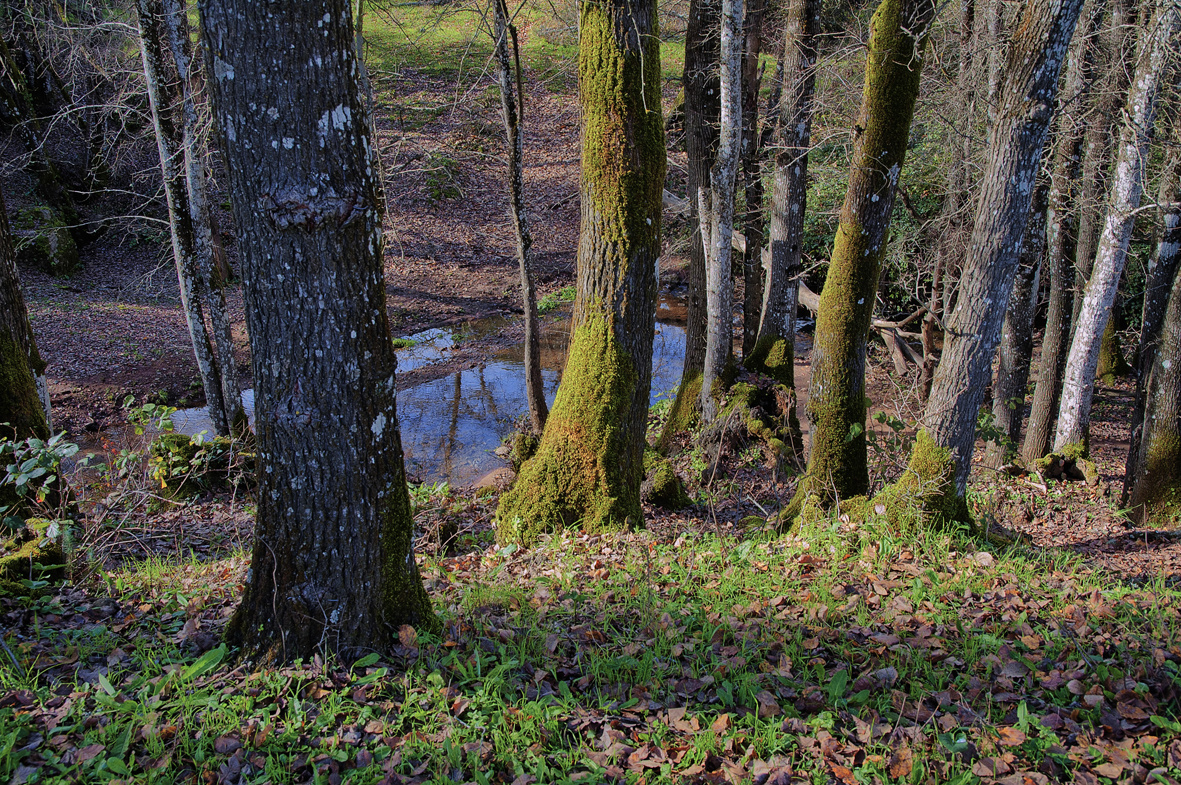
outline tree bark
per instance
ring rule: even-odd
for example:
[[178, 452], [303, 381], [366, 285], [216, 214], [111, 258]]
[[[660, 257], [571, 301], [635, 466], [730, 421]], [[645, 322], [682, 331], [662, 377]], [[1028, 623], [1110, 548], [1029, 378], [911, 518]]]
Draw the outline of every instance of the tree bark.
[[1080, 14], [1084, 24], [1073, 37], [1067, 63], [1059, 110], [1056, 115], [1055, 153], [1051, 172], [1046, 215], [1046, 258], [1043, 266], [1049, 271], [1050, 284], [1046, 319], [1036, 381], [1022, 452], [1025, 461], [1031, 462], [1049, 453], [1070, 332], [1074, 278], [1075, 227], [1073, 205], [1081, 158], [1085, 126], [1084, 117], [1094, 79], [1095, 36], [1106, 6], [1103, 0], [1089, 0]]
[[194, 266], [205, 309], [208, 313], [218, 361], [214, 367], [221, 392], [221, 408], [229, 432], [247, 427], [247, 417], [241, 401], [241, 390], [233, 348], [232, 330], [225, 299], [224, 278], [217, 269], [218, 257], [224, 255], [214, 237], [214, 224], [208, 196], [208, 173], [209, 159], [208, 136], [202, 131], [196, 100], [200, 78], [194, 65], [192, 38], [188, 20], [188, 6], [181, 0], [164, 0], [164, 20], [170, 49], [179, 79], [181, 106], [181, 144], [184, 157], [186, 193], [193, 235]]
[[1033, 350], [1033, 322], [1037, 304], [1040, 274], [1044, 257], [1048, 182], [1042, 179], [1036, 187], [1018, 265], [1001, 331], [998, 368], [993, 386], [993, 411], [995, 427], [1004, 435], [1004, 442], [993, 441], [988, 444], [986, 464], [998, 469], [1015, 455], [1024, 418], [1025, 398]]
[[706, 249], [707, 336], [701, 395], [703, 421], [712, 422], [717, 412], [716, 397], [733, 362], [733, 319], [731, 267], [734, 209], [742, 131], [742, 31], [744, 0], [722, 0], [721, 36], [719, 145], [711, 176], [711, 188], [698, 190], [699, 219]]
[[71, 195], [45, 148], [44, 134], [34, 108], [29, 86], [22, 72], [17, 67], [6, 42], [0, 36], [0, 122], [13, 127], [29, 158], [26, 169], [36, 182], [38, 191], [46, 203], [58, 211], [78, 244], [91, 238], [86, 231]]
[[183, 131], [177, 126], [175, 114], [182, 99], [181, 78], [174, 61], [167, 56], [164, 43], [167, 39], [163, 0], [136, 0], [136, 11], [141, 37], [141, 50], [150, 105], [156, 135], [169, 218], [173, 254], [178, 276], [180, 297], [206, 399], [211, 422], [219, 435], [228, 435], [230, 422], [226, 417], [220, 369], [207, 330], [202, 303], [204, 291], [198, 258], [197, 239], [185, 176], [181, 168], [184, 162]]
[[[1137, 393], [1131, 421], [1130, 442], [1121, 504], [1125, 506], [1136, 481], [1146, 403], [1147, 386], [1163, 336], [1163, 324], [1169, 297], [1181, 258], [1181, 151], [1175, 147], [1167, 152], [1157, 197], [1161, 218], [1154, 255], [1150, 261], [1142, 307], [1141, 327], [1137, 353]], [[1164, 124], [1174, 145], [1179, 141], [1178, 126], [1179, 115], [1176, 107], [1170, 107], [1168, 122]]]
[[934, 444], [949, 451], [948, 458], [954, 465], [954, 487], [943, 490], [947, 499], [953, 499], [956, 517], [967, 517], [963, 499], [970, 470], [977, 422], [1021, 250], [1045, 141], [1057, 93], [1060, 72], [1080, 11], [1082, 0], [1030, 0], [1011, 40], [1005, 80], [988, 144], [988, 160], [956, 306], [947, 322], [947, 338], [923, 417], [923, 425]]
[[697, 195], [701, 189], [711, 187], [710, 174], [717, 151], [720, 108], [720, 82], [716, 66], [720, 50], [720, 22], [721, 0], [690, 0], [685, 40], [685, 61], [683, 74], [685, 141], [687, 156], [687, 196], [691, 234], [688, 271], [686, 346], [681, 382], [661, 439], [661, 449], [668, 449], [673, 434], [691, 426], [699, 411], [701, 382], [705, 359], [707, 325], [706, 304], [706, 260]]
[[812, 371], [807, 409], [811, 424], [811, 447], [806, 474], [801, 480], [792, 503], [782, 513], [781, 522], [791, 524], [808, 495], [816, 495], [823, 503], [866, 493], [868, 480], [865, 432], [866, 407], [864, 374], [866, 346], [899, 175], [904, 160], [923, 61], [928, 26], [936, 9], [931, 0], [883, 0], [872, 19], [863, 98], [858, 118], [849, 182], [819, 307], [812, 358]]
[[259, 467], [255, 539], [245, 595], [226, 632], [230, 641], [265, 659], [292, 660], [325, 649], [347, 661], [365, 651], [389, 651], [401, 625], [435, 626], [412, 550], [413, 525], [396, 412], [395, 354], [388, 325], [382, 266], [382, 222], [373, 147], [360, 87], [349, 0], [269, 6], [245, 0], [202, 0], [203, 41], [212, 76], [209, 87], [225, 157], [239, 240], [254, 373]]
[[743, 25], [744, 39], [742, 66], [742, 110], [741, 168], [745, 202], [742, 232], [748, 244], [741, 258], [744, 284], [743, 311], [742, 354], [744, 361], [753, 352], [758, 333], [764, 286], [764, 272], [762, 262], [764, 209], [764, 191], [762, 177], [762, 147], [760, 142], [758, 102], [762, 82], [759, 62], [762, 40], [762, 29], [766, 0], [749, 0]]
[[3, 195], [0, 191], [0, 437], [21, 440], [33, 437], [47, 440], [50, 435], [46, 394], [43, 400], [37, 379], [42, 379], [46, 365], [38, 352], [21, 289]]
[[926, 400], [929, 395], [938, 361], [935, 347], [940, 315], [950, 310], [950, 296], [944, 293], [945, 283], [957, 278], [964, 252], [966, 215], [969, 198], [970, 170], [975, 140], [972, 130], [976, 104], [974, 57], [973, 53], [976, 28], [974, 0], [962, 0], [959, 30], [959, 60], [954, 95], [964, 110], [952, 121], [956, 141], [946, 175], [946, 191], [937, 225], [938, 235], [930, 296], [922, 327], [923, 359], [919, 380], [922, 399]]
[[1102, 229], [1109, 181], [1108, 173], [1121, 108], [1129, 86], [1130, 73], [1133, 68], [1135, 37], [1132, 32], [1135, 18], [1135, 0], [1109, 0], [1110, 13], [1106, 27], [1098, 39], [1098, 67], [1101, 71], [1093, 92], [1095, 100], [1093, 112], [1087, 119], [1078, 199], [1078, 228], [1075, 255], [1075, 291], [1079, 294], [1074, 298], [1071, 334], [1077, 329], [1079, 310], [1082, 304], [1082, 293], [1090, 277]]
[[[494, 40], [508, 155], [510, 209], [515, 231], [524, 311], [525, 343], [524, 359], [526, 400], [529, 408], [530, 424], [535, 434], [540, 435], [543, 431], [548, 414], [540, 362], [540, 329], [532, 264], [532, 241], [524, 195], [523, 164], [524, 135], [522, 126], [523, 120], [524, 97], [516, 28], [511, 24], [506, 0], [494, 0]], [[509, 44], [511, 38], [514, 59], [510, 60]], [[517, 74], [514, 79], [514, 60]]]
[[1159, 348], [1154, 355], [1147, 385], [1147, 402], [1142, 431], [1130, 472], [1130, 505], [1133, 516], [1141, 522], [1157, 525], [1177, 524], [1181, 502], [1181, 275], [1174, 274], [1172, 290], [1161, 327]]
[[660, 101], [660, 57], [655, 0], [581, 0], [579, 74], [582, 117], [581, 227], [578, 254], [577, 287], [567, 364], [536, 455], [525, 464], [514, 487], [502, 496], [497, 513], [497, 539], [531, 545], [541, 533], [578, 524], [591, 531], [643, 525], [640, 496], [651, 375], [662, 201], [666, 157]]
[[807, 196], [807, 172], [812, 116], [820, 6], [819, 0], [793, 0], [787, 11], [782, 74], [784, 82], [777, 113], [774, 142], [775, 153], [770, 221], [770, 259], [766, 277], [756, 346], [745, 358], [745, 365], [794, 390], [794, 340]]
[[1055, 452], [1070, 445], [1081, 444], [1086, 452], [1091, 403], [1101, 338], [1107, 323], [1125, 262], [1136, 213], [1142, 196], [1144, 162], [1148, 153], [1161, 79], [1181, 25], [1181, 11], [1172, 0], [1159, 0], [1151, 20], [1143, 31], [1119, 142], [1119, 152], [1103, 231], [1091, 276], [1086, 287], [1067, 361], [1054, 445]]

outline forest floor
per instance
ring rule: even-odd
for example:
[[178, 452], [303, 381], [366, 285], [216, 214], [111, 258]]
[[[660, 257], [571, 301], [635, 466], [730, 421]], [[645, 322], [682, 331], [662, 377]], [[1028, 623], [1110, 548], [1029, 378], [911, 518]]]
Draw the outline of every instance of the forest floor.
[[[557, 534], [530, 551], [496, 547], [491, 523], [497, 496], [429, 483], [413, 487], [421, 571], [442, 626], [437, 635], [402, 629], [393, 655], [350, 663], [320, 660], [259, 672], [220, 646], [221, 632], [241, 593], [254, 523], [250, 491], [208, 493], [181, 505], [162, 498], [144, 471], [85, 471], [74, 478], [81, 508], [70, 581], [0, 598], [0, 782], [495, 782], [966, 783], [1181, 783], [1181, 543], [1176, 533], [1137, 529], [1119, 511], [1130, 397], [1127, 383], [1097, 394], [1092, 435], [1102, 478], [1096, 486], [975, 470], [971, 502], [978, 521], [1024, 535], [1006, 548], [957, 532], [894, 531], [875, 519], [858, 528], [839, 519], [783, 535], [763, 523], [794, 490], [792, 472], [767, 467], [755, 446], [736, 444], [714, 465], [690, 448], [677, 461], [694, 503], [676, 512], [646, 509], [644, 530], [614, 535]], [[519, 313], [517, 270], [498, 154], [502, 142], [497, 97], [486, 74], [464, 81], [445, 69], [456, 58], [424, 48], [416, 66], [375, 68], [379, 124], [388, 177], [387, 296], [395, 334]], [[196, 406], [202, 402], [164, 235], [117, 225], [84, 250], [85, 269], [67, 280], [21, 270], [38, 343], [48, 360], [58, 426], [78, 440], [124, 423], [123, 397]], [[572, 283], [578, 220], [577, 106], [569, 70], [536, 67], [528, 83], [528, 169], [540, 293], [551, 294]], [[893, 376], [885, 352], [874, 350], [868, 390], [876, 409], [911, 424], [917, 418], [909, 383]], [[908, 433], [874, 423], [870, 454], [875, 484], [895, 477], [908, 451]], [[511, 318], [502, 330], [467, 340], [437, 372], [473, 363], [520, 338]], [[685, 227], [678, 218], [667, 225], [661, 285], [675, 293], [681, 285]], [[250, 378], [241, 290], [229, 290], [240, 369]], [[122, 450], [143, 450], [133, 436], [111, 430], [111, 465]], [[29, 190], [15, 173], [4, 182], [12, 210]], [[681, 193], [683, 154], [673, 152], [669, 190]], [[806, 388], [807, 354], [796, 367]], [[150, 147], [135, 166], [151, 166]]]

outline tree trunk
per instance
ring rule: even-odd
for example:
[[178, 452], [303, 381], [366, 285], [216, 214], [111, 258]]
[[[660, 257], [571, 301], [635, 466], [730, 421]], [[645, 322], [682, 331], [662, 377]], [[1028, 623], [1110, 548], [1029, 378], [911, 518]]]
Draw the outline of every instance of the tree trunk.
[[210, 322], [218, 360], [215, 367], [221, 392], [222, 411], [229, 432], [247, 427], [247, 417], [241, 401], [241, 390], [233, 348], [232, 331], [225, 298], [224, 278], [217, 269], [217, 258], [224, 255], [214, 237], [214, 229], [207, 188], [209, 158], [208, 139], [201, 129], [195, 96], [199, 89], [199, 76], [193, 62], [193, 50], [187, 3], [180, 0], [164, 0], [164, 22], [179, 81], [182, 117], [181, 139], [185, 168], [186, 193], [194, 240], [193, 253], [198, 284]]
[[690, 0], [688, 20], [685, 37], [685, 60], [683, 76], [685, 140], [687, 156], [687, 191], [691, 237], [688, 271], [686, 346], [681, 382], [661, 439], [661, 449], [668, 449], [673, 434], [692, 425], [698, 412], [702, 375], [705, 359], [707, 321], [706, 310], [706, 260], [697, 195], [702, 188], [710, 189], [710, 174], [717, 151], [720, 107], [720, 84], [716, 66], [720, 49], [719, 31], [721, 0]]
[[742, 122], [741, 163], [745, 202], [745, 212], [743, 220], [743, 234], [746, 240], [746, 248], [742, 255], [744, 285], [742, 355], [744, 360], [752, 353], [757, 340], [764, 285], [764, 272], [762, 262], [762, 250], [764, 246], [763, 211], [764, 192], [761, 167], [762, 151], [760, 142], [758, 101], [762, 82], [759, 61], [762, 39], [762, 27], [766, 0], [750, 0], [743, 25], [745, 42], [742, 63]]
[[28, 84], [22, 72], [17, 67], [6, 42], [0, 36], [0, 122], [13, 127], [29, 158], [27, 170], [36, 182], [38, 191], [47, 204], [58, 211], [76, 242], [85, 242], [90, 236], [86, 231], [72, 197], [45, 148], [44, 133], [37, 118]]
[[1074, 299], [1071, 334], [1077, 329], [1079, 310], [1082, 304], [1082, 293], [1090, 277], [1103, 225], [1105, 203], [1109, 184], [1108, 172], [1121, 107], [1128, 90], [1136, 37], [1132, 33], [1135, 16], [1135, 0], [1109, 0], [1110, 14], [1106, 28], [1099, 37], [1098, 67], [1101, 71], [1094, 92], [1095, 102], [1092, 114], [1087, 118], [1078, 200], [1079, 215], [1075, 260], [1075, 289], [1079, 294]]
[[970, 168], [976, 136], [972, 131], [976, 102], [974, 58], [975, 0], [962, 0], [959, 30], [959, 61], [954, 95], [963, 109], [952, 121], [956, 142], [946, 171], [946, 189], [937, 226], [938, 235], [930, 296], [922, 325], [923, 359], [919, 380], [922, 400], [929, 396], [938, 359], [935, 349], [939, 316], [949, 310], [943, 304], [951, 298], [944, 295], [945, 282], [957, 278], [964, 251], [967, 206], [969, 201]]
[[717, 410], [716, 398], [733, 363], [733, 320], [731, 267], [734, 207], [742, 132], [742, 95], [741, 91], [743, 0], [722, 0], [720, 80], [721, 105], [718, 152], [711, 174], [711, 188], [698, 190], [699, 218], [706, 249], [707, 336], [701, 395], [702, 418], [707, 422], [713, 420]]
[[1119, 151], [1104, 227], [1090, 280], [1087, 284], [1067, 362], [1054, 445], [1056, 453], [1069, 445], [1080, 444], [1086, 451], [1091, 402], [1101, 338], [1107, 323], [1125, 262], [1135, 217], [1142, 195], [1144, 162], [1148, 154], [1160, 82], [1181, 24], [1181, 11], [1172, 0], [1160, 0], [1151, 20], [1143, 32], [1119, 143]]
[[45, 363], [39, 355], [29, 320], [20, 284], [3, 196], [0, 192], [0, 425], [0, 437], [21, 440], [33, 437], [48, 439], [51, 433], [48, 418], [47, 395], [43, 398], [39, 389], [38, 379], [44, 379]]
[[987, 465], [998, 468], [1015, 456], [1024, 417], [1025, 398], [1033, 350], [1033, 322], [1037, 304], [1040, 275], [1045, 247], [1045, 239], [1048, 181], [1043, 179], [1036, 188], [1018, 265], [1001, 331], [998, 368], [993, 387], [993, 413], [996, 428], [1003, 434], [1004, 442], [989, 442], [986, 460]]
[[1089, 0], [1081, 13], [1083, 25], [1073, 38], [1068, 58], [1057, 121], [1055, 152], [1047, 200], [1045, 269], [1049, 270], [1050, 284], [1046, 321], [1034, 393], [1022, 451], [1024, 461], [1031, 462], [1049, 453], [1071, 325], [1071, 305], [1074, 281], [1074, 254], [1075, 226], [1072, 222], [1073, 194], [1078, 176], [1084, 131], [1084, 116], [1094, 78], [1095, 36], [1104, 11], [1104, 0]]
[[787, 11], [783, 63], [784, 88], [781, 92], [775, 127], [775, 154], [770, 222], [770, 262], [766, 277], [756, 347], [744, 357], [747, 368], [767, 375], [794, 391], [794, 339], [807, 195], [807, 173], [817, 52], [816, 37], [819, 31], [820, 0], [793, 0]]
[[577, 289], [566, 368], [535, 457], [526, 462], [514, 487], [502, 496], [497, 513], [497, 540], [531, 545], [541, 533], [577, 524], [591, 531], [642, 525], [640, 490], [651, 375], [663, 187], [666, 156], [659, 98], [660, 56], [655, 0], [585, 0], [581, 3], [579, 68], [582, 135], [581, 227], [578, 254]]
[[1134, 517], [1142, 522], [1164, 527], [1177, 525], [1181, 505], [1181, 275], [1174, 275], [1171, 294], [1161, 327], [1159, 348], [1155, 353], [1146, 387], [1147, 402], [1142, 431], [1134, 460], [1129, 460], [1134, 469], [1127, 475], [1130, 479], [1130, 505]]
[[[1155, 253], [1149, 265], [1142, 309], [1141, 328], [1137, 353], [1137, 395], [1131, 422], [1129, 454], [1126, 465], [1122, 506], [1126, 504], [1135, 483], [1142, 436], [1148, 382], [1162, 338], [1162, 326], [1169, 297], [1181, 258], [1181, 151], [1175, 148], [1167, 153], [1156, 200], [1161, 209], [1161, 220], [1157, 238]], [[1175, 144], [1178, 140], [1178, 113], [1176, 107], [1171, 107], [1166, 125], [1170, 140]]]
[[1005, 81], [989, 141], [987, 166], [956, 306], [947, 322], [947, 338], [923, 417], [923, 425], [933, 443], [946, 450], [954, 469], [954, 487], [942, 490], [949, 503], [944, 509], [946, 515], [963, 519], [967, 514], [964, 496], [976, 435], [976, 426], [1024, 238], [1049, 123], [1052, 115], [1061, 69], [1083, 0], [1030, 0], [1011, 40]]
[[899, 173], [904, 160], [924, 56], [927, 29], [936, 9], [931, 0], [883, 0], [872, 19], [864, 88], [846, 194], [817, 317], [807, 411], [811, 422], [811, 447], [806, 475], [801, 479], [794, 500], [782, 514], [781, 522], [791, 524], [808, 495], [817, 495], [824, 502], [866, 493], [868, 486], [866, 443], [865, 356], [881, 262], [886, 252], [886, 244]]
[[225, 157], [238, 232], [255, 383], [258, 479], [255, 539], [245, 595], [226, 632], [230, 641], [265, 659], [292, 660], [326, 649], [346, 661], [366, 651], [389, 651], [401, 625], [436, 625], [412, 551], [413, 524], [396, 413], [395, 356], [388, 324], [382, 266], [382, 238], [375, 157], [359, 82], [349, 0], [275, 7], [244, 0], [202, 0], [203, 41], [212, 76], [209, 86]]
[[[525, 343], [524, 359], [526, 396], [533, 433], [542, 434], [548, 414], [540, 363], [540, 330], [531, 256], [532, 240], [524, 198], [523, 159], [524, 132], [522, 127], [524, 104], [523, 82], [520, 67], [516, 28], [511, 24], [506, 0], [494, 0], [494, 33], [497, 66], [508, 152], [510, 210], [515, 228], [524, 311]], [[514, 60], [510, 58], [509, 43], [511, 37], [517, 75], [514, 79]]]

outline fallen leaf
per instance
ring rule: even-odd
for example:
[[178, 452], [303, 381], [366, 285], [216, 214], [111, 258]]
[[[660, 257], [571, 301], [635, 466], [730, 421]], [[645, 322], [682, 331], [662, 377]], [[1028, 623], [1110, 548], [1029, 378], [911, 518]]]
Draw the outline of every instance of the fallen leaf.
[[1026, 734], [1017, 728], [1007, 727], [1000, 729], [998, 743], [1003, 746], [1008, 747], [1015, 747], [1020, 745], [1025, 742], [1027, 738]]

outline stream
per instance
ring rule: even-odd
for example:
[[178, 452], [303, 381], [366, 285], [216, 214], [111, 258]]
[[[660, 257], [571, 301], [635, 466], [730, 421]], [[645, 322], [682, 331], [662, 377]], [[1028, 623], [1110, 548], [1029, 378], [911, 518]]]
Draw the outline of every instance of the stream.
[[[397, 409], [408, 476], [412, 482], [446, 482], [456, 487], [468, 485], [505, 463], [493, 452], [527, 410], [524, 387], [523, 344], [493, 352], [483, 363], [428, 381], [402, 388], [397, 391]], [[664, 295], [658, 303], [650, 403], [675, 395], [680, 377], [685, 349], [684, 304]], [[448, 361], [450, 351], [461, 342], [498, 331], [505, 322], [505, 317], [490, 317], [447, 328], [435, 328], [407, 336], [415, 344], [397, 350], [399, 375]], [[547, 402], [552, 403], [557, 390], [569, 340], [569, 318], [543, 325], [541, 361]], [[190, 435], [213, 430], [205, 407], [175, 411], [172, 419], [176, 432]], [[253, 422], [254, 390], [243, 391], [243, 403]]]

